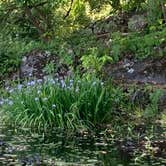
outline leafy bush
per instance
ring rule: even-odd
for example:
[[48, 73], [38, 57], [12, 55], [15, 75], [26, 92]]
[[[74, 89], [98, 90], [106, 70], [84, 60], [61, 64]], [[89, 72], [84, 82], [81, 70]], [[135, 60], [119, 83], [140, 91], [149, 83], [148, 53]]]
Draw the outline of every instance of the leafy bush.
[[108, 63], [112, 62], [112, 58], [110, 56], [104, 55], [100, 57], [96, 54], [99, 54], [97, 53], [97, 49], [93, 48], [90, 54], [86, 55], [83, 55], [81, 58], [82, 62], [82, 66], [89, 71], [86, 72], [89, 72], [91, 74], [98, 74], [101, 70], [101, 69], [106, 62], [110, 62]]
[[118, 107], [122, 106], [124, 100], [124, 96], [120, 88], [117, 89], [111, 86], [105, 87], [102, 82], [97, 79], [89, 79], [91, 80], [85, 79], [79, 79], [71, 80], [67, 79], [66, 81], [49, 79], [42, 83], [41, 82], [42, 80], [31, 81], [24, 85], [17, 85], [17, 87], [9, 90], [10, 94], [8, 98], [4, 99], [1, 101], [3, 113], [5, 118], [8, 122], [17, 124], [22, 126], [33, 127], [40, 129], [50, 127], [57, 127], [71, 129], [76, 129], [82, 126], [87, 127], [101, 123], [106, 123], [111, 121], [112, 117], [112, 113], [116, 111]]

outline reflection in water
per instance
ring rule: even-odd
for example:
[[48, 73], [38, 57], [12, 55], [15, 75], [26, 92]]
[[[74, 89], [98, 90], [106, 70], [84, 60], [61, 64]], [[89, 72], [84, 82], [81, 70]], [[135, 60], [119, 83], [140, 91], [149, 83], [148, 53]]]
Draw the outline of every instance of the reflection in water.
[[43, 135], [33, 134], [28, 131], [17, 132], [13, 129], [6, 128], [1, 126], [0, 133], [1, 133], [0, 138], [0, 165], [34, 165], [32, 164], [39, 165], [114, 165], [121, 164], [126, 165], [124, 160], [119, 157], [118, 153], [111, 140], [105, 138], [104, 134], [100, 133], [98, 136], [85, 134], [76, 136], [68, 135], [63, 132], [53, 132], [47, 135]]
[[[13, 165], [41, 165], [45, 166], [50, 165], [65, 165], [70, 166], [74, 165], [79, 166], [79, 165], [98, 166], [115, 166], [140, 165], [138, 164], [134, 164], [135, 161], [130, 158], [127, 154], [121, 154], [117, 147], [118, 147], [116, 143], [110, 138], [106, 137], [104, 133], [100, 132], [97, 134], [87, 134], [86, 132], [82, 134], [73, 135], [69, 135], [64, 132], [60, 131], [56, 131], [48, 132], [48, 134], [40, 135], [32, 133], [28, 130], [15, 131], [14, 129], [7, 128], [0, 126], [0, 165], [4, 166]], [[148, 161], [146, 165], [151, 165]]]

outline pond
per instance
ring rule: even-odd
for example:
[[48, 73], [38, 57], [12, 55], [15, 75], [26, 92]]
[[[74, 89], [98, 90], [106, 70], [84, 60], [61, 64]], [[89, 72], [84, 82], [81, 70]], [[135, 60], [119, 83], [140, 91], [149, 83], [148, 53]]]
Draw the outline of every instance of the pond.
[[[166, 161], [163, 157], [159, 160], [148, 158], [146, 158], [142, 161], [136, 163], [136, 157], [131, 157], [127, 152], [127, 151], [123, 153], [119, 148], [119, 144], [110, 136], [106, 136], [106, 132], [102, 131], [94, 133], [89, 133], [85, 132], [76, 134], [67, 134], [62, 131], [53, 131], [46, 134], [41, 134], [31, 133], [28, 129], [24, 129], [20, 131], [1, 125], [0, 130], [0, 165], [5, 166], [12, 165], [10, 166], [33, 165], [39, 165], [43, 166], [47, 165], [70, 166], [106, 166], [113, 166], [142, 165], [141, 163], [144, 163], [144, 165], [165, 165]], [[128, 142], [128, 146], [133, 146], [132, 142]]]

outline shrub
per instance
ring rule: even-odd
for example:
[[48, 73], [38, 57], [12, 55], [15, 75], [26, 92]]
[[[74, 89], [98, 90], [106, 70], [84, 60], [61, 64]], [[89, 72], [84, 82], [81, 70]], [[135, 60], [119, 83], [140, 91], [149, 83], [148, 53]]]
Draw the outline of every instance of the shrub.
[[112, 62], [112, 58], [110, 56], [104, 55], [103, 55], [99, 57], [98, 54], [98, 50], [95, 48], [93, 48], [91, 52], [89, 53], [91, 54], [84, 55], [81, 57], [82, 65], [84, 68], [85, 69], [86, 69], [88, 74], [94, 74], [96, 75], [100, 73], [102, 68], [106, 63], [110, 63]]

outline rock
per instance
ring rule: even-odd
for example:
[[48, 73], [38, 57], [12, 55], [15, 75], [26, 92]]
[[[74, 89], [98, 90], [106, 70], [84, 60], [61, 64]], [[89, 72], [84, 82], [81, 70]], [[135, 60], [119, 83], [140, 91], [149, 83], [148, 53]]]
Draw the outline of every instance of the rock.
[[146, 27], [147, 23], [146, 18], [142, 15], [135, 15], [131, 17], [128, 22], [128, 29], [132, 31], [141, 31]]
[[130, 60], [132, 59], [126, 59], [126, 58], [117, 63], [112, 65], [108, 65], [103, 69], [105, 74], [110, 76], [111, 77], [116, 81], [116, 80], [119, 81], [126, 83], [136, 83], [145, 84], [147, 83], [155, 85], [165, 85], [166, 83], [166, 67], [165, 69], [166, 63], [166, 57], [159, 57], [154, 59], [150, 58], [140, 61]]
[[20, 68], [20, 77], [23, 78], [31, 78], [29, 77], [43, 78], [43, 77], [45, 74], [43, 70], [47, 63], [51, 62], [56, 63], [57, 59], [58, 58], [54, 55], [51, 55], [50, 52], [38, 50], [34, 50], [30, 52], [23, 57], [22, 60]]
[[34, 50], [28, 53], [23, 57], [21, 62], [19, 74], [21, 79], [33, 78], [42, 79], [49, 74], [50, 71], [52, 75], [56, 77], [63, 77], [69, 74], [69, 69], [67, 65], [65, 64], [59, 63], [60, 60], [59, 59], [56, 55], [52, 54], [48, 51], [36, 50]]

